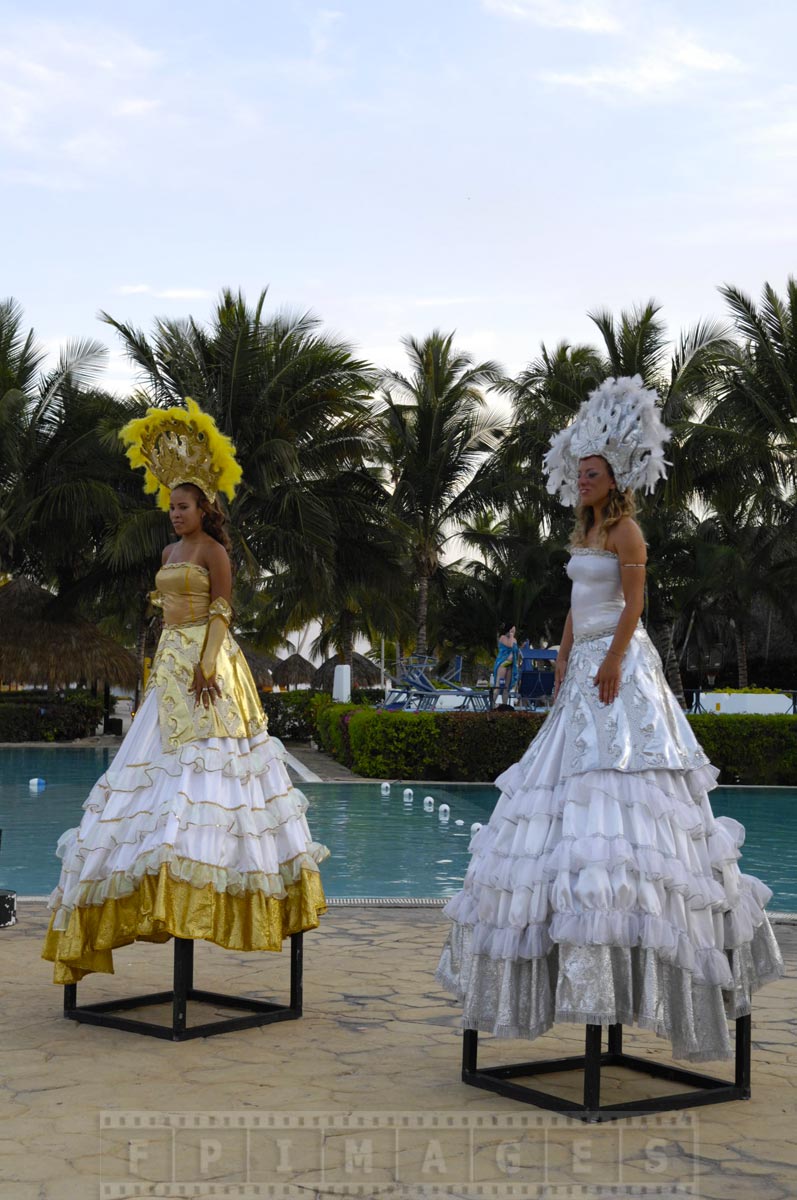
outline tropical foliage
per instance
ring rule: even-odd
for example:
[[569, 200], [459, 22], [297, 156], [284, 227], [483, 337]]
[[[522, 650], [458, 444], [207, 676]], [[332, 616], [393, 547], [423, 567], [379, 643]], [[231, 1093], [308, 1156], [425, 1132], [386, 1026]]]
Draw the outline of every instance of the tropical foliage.
[[105, 347], [87, 340], [68, 343], [53, 366], [15, 300], [0, 302], [0, 572], [34, 579], [142, 654], [150, 618], [145, 597], [170, 527], [130, 470], [116, 435], [121, 425], [150, 405], [168, 407], [190, 394], [236, 442], [245, 479], [229, 511], [237, 570], [236, 612], [249, 643], [271, 652], [309, 622], [316, 622], [318, 650], [351, 659], [356, 639], [448, 660], [461, 653], [476, 672], [492, 659], [498, 624], [509, 620], [534, 641], [557, 642], [567, 607], [566, 550], [572, 516], [547, 492], [540, 466], [548, 442], [605, 374], [640, 374], [659, 394], [671, 433], [669, 478], [640, 508], [650, 551], [646, 619], [676, 691], [710, 669], [730, 684], [797, 684], [797, 642], [792, 638], [797, 602], [797, 282], [789, 279], [784, 296], [766, 283], [759, 303], [732, 286], [720, 288], [726, 321], [702, 321], [673, 340], [655, 301], [620, 312], [594, 311], [595, 343], [542, 345], [515, 379], [494, 362], [477, 362], [449, 331], [406, 337], [407, 370], [378, 371], [310, 313], [269, 312], [265, 290], [251, 305], [240, 292], [224, 291], [207, 319], [158, 320], [149, 333], [103, 313], [138, 372], [139, 386], [126, 398], [102, 390]]

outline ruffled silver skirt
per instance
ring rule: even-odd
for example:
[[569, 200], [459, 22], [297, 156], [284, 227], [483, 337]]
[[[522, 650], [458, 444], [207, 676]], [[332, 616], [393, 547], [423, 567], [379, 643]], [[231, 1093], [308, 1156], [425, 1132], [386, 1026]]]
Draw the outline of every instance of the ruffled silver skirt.
[[717, 778], [664, 680], [659, 656], [641, 628], [625, 653], [619, 698], [612, 705], [600, 705], [593, 680], [612, 635], [582, 640], [574, 646], [564, 686], [546, 722], [524, 756], [495, 781], [502, 792], [489, 823], [473, 837], [471, 862], [461, 891], [445, 907], [453, 923], [436, 976], [463, 1004], [463, 1026], [502, 1036], [536, 1038], [557, 1022], [639, 1025], [671, 1040], [674, 1057], [697, 1061], [731, 1057], [728, 1019], [749, 1013], [754, 990], [784, 973], [781, 956], [764, 909], [772, 893], [760, 880], [740, 872], [738, 862], [745, 831], [737, 821], [712, 815], [708, 794]]

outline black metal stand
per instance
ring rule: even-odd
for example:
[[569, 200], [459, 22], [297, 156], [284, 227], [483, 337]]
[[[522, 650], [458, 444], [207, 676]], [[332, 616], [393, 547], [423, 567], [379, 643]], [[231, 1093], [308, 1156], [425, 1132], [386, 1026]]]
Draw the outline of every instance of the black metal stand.
[[[483, 1068], [477, 1066], [478, 1032], [470, 1029], [464, 1031], [462, 1077], [464, 1083], [543, 1108], [566, 1114], [588, 1122], [611, 1120], [631, 1115], [662, 1112], [696, 1106], [751, 1098], [751, 1017], [747, 1015], [736, 1020], [735, 1078], [733, 1082], [624, 1053], [622, 1047], [622, 1024], [608, 1026], [608, 1052], [601, 1052], [602, 1025], [586, 1025], [585, 1054], [566, 1058]], [[686, 1085], [695, 1090], [604, 1106], [600, 1104], [601, 1070], [602, 1066], [620, 1066], [655, 1077]], [[510, 1081], [516, 1077], [531, 1076], [581, 1069], [584, 1073], [583, 1104]]]
[[[77, 1002], [77, 984], [64, 985], [64, 1017], [79, 1022], [129, 1031], [169, 1040], [181, 1041], [260, 1026], [272, 1022], [297, 1019], [302, 1016], [303, 933], [290, 936], [291, 947], [290, 1002], [286, 1005], [241, 996], [227, 995], [193, 988], [194, 941], [174, 937], [174, 963], [173, 990], [80, 1006]], [[187, 1005], [190, 1000], [226, 1008], [248, 1010], [245, 1016], [221, 1019], [201, 1025], [187, 1027]], [[172, 1025], [161, 1024], [115, 1015], [121, 1011], [159, 1005], [172, 1003]]]

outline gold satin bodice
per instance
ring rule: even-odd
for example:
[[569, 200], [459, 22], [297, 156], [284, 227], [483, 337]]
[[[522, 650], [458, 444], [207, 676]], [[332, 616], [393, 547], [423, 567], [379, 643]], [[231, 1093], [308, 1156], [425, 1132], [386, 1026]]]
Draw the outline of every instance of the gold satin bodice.
[[164, 627], [148, 680], [147, 693], [153, 689], [157, 692], [159, 721], [164, 749], [174, 749], [183, 744], [211, 737], [249, 738], [266, 727], [266, 720], [249, 667], [239, 647], [228, 631], [216, 660], [215, 675], [222, 694], [208, 708], [196, 704], [191, 690], [195, 667], [201, 658], [207, 627], [210, 603], [210, 578], [207, 569], [195, 563], [183, 562], [163, 565], [155, 577], [157, 591], [151, 595], [152, 602], [163, 609]]
[[207, 622], [210, 599], [210, 581], [207, 569], [194, 562], [167, 563], [159, 569], [155, 577], [156, 589], [153, 602], [163, 608], [164, 624], [171, 626]]

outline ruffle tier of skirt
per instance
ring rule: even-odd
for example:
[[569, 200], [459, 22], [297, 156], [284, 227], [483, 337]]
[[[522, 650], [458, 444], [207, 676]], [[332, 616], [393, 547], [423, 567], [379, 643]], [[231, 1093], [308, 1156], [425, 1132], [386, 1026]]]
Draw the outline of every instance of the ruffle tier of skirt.
[[43, 956], [56, 963], [56, 983], [73, 982], [89, 970], [113, 971], [110, 951], [139, 938], [162, 941], [170, 936], [205, 938], [228, 948], [279, 950], [285, 935], [316, 927], [325, 905], [318, 867], [329, 851], [311, 838], [306, 818], [307, 799], [292, 785], [281, 755], [281, 744], [264, 732], [251, 739], [212, 738], [162, 752], [155, 696], [148, 695], [114, 761], [89, 794], [80, 826], [63, 834], [56, 849], [62, 863], [60, 880], [49, 901], [53, 913]]
[[726, 1019], [749, 1012], [753, 990], [783, 973], [781, 958], [764, 909], [772, 893], [760, 880], [740, 872], [738, 862], [745, 832], [738, 822], [712, 814], [707, 792], [715, 786], [716, 772], [710, 765], [689, 771], [653, 769], [636, 772], [594, 770], [560, 780], [555, 744], [527, 765], [522, 760], [497, 780], [503, 790], [490, 821], [471, 840], [472, 857], [463, 888], [443, 910], [454, 923], [438, 969], [438, 979], [463, 1002], [463, 1025], [509, 1037], [535, 1038], [559, 1021], [604, 1024], [635, 1023], [671, 1039], [676, 1056], [696, 1061], [728, 1057], [731, 1050]]

